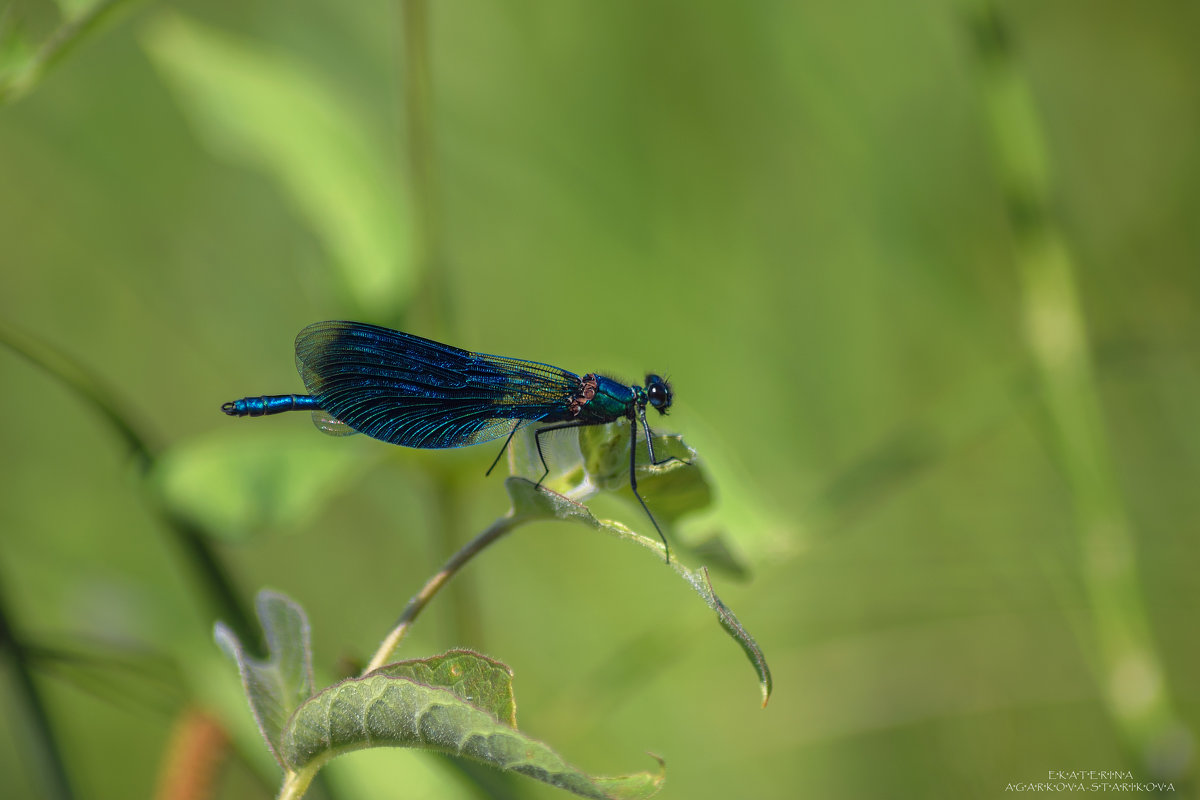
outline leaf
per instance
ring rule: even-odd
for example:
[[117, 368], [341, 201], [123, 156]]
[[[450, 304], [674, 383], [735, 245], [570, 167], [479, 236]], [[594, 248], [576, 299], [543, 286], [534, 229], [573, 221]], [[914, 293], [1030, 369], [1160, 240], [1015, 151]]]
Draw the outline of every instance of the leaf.
[[286, 767], [281, 746], [285, 727], [294, 711], [313, 694], [311, 663], [310, 632], [306, 615], [299, 605], [283, 595], [264, 589], [256, 597], [256, 610], [263, 629], [269, 657], [264, 661], [248, 656], [244, 645], [227, 626], [219, 622], [215, 625], [214, 636], [217, 643], [237, 664], [252, 712], [268, 747], [280, 765]]
[[[629, 486], [629, 422], [621, 421], [604, 425], [588, 426], [579, 429], [579, 449], [584, 455], [584, 472], [600, 489], [613, 490]], [[639, 487], [667, 475], [678, 473], [689, 474], [704, 487], [704, 498], [695, 508], [703, 508], [712, 497], [697, 462], [698, 454], [684, 443], [681, 435], [653, 433], [654, 454], [659, 463], [653, 463], [639, 425], [637, 470]]]
[[[630, 487], [629, 464], [629, 422], [620, 422], [572, 429], [573, 436], [562, 433], [552, 433], [542, 437], [542, 451], [552, 472], [541, 484], [580, 503], [602, 491], [621, 493], [633, 504], [637, 504]], [[639, 456], [636, 467], [639, 490], [644, 497], [654, 497], [652, 507], [658, 521], [669, 526], [684, 515], [705, 509], [712, 501], [712, 491], [706, 474], [698, 461], [698, 455], [678, 435], [654, 434], [654, 453], [660, 464], [652, 464], [643, 438], [639, 436]], [[508, 452], [510, 474], [537, 479], [544, 469], [536, 447], [534, 426], [527, 426], [515, 436]]]
[[[412, 678], [385, 674], [399, 665], [392, 665], [362, 678], [349, 679], [320, 692], [299, 708], [284, 733], [282, 750], [287, 768], [294, 772], [308, 770], [342, 753], [362, 748], [386, 746], [417, 747], [467, 758], [525, 775], [585, 797], [602, 798], [647, 798], [658, 792], [665, 779], [660, 767], [659, 773], [595, 779], [575, 769], [543, 743], [530, 738], [469, 701], [459, 692], [465, 685], [457, 683], [453, 688], [427, 684]], [[504, 694], [503, 686], [486, 680], [500, 678], [499, 673], [489, 668], [481, 670], [479, 687], [490, 697]], [[464, 651], [454, 653], [455, 664], [470, 658]], [[511, 675], [505, 668], [502, 682], [506, 686]]]
[[639, 799], [655, 795], [665, 780], [660, 758], [658, 774], [645, 773], [616, 777], [591, 777], [570, 766], [546, 745], [517, 731], [511, 669], [502, 663], [467, 650], [450, 651], [439, 656], [387, 665], [361, 678], [349, 679], [313, 694], [309, 624], [303, 610], [286, 596], [266, 590], [260, 592], [255, 603], [267, 644], [268, 660], [254, 659], [228, 627], [218, 622], [213, 633], [219, 646], [237, 663], [251, 710], [270, 751], [287, 774], [287, 782], [305, 786], [322, 764], [343, 752], [370, 747], [390, 746], [415, 747], [451, 754], [523, 774], [587, 797]]
[[293, 531], [371, 464], [356, 447], [332, 446], [326, 437], [301, 436], [257, 430], [243, 431], [198, 438], [167, 451], [154, 466], [151, 478], [169, 507], [207, 531], [231, 539], [242, 539], [266, 526]]
[[[660, 464], [651, 463], [643, 439], [639, 437], [639, 460], [636, 468], [639, 490], [650, 506], [658, 523], [671, 535], [673, 552], [682, 551], [707, 560], [711, 566], [742, 579], [748, 576], [748, 568], [731, 547], [724, 532], [711, 529], [701, 537], [686, 538], [678, 530], [678, 521], [688, 515], [708, 510], [713, 501], [712, 482], [697, 453], [678, 434], [653, 434], [654, 453]], [[629, 480], [629, 437], [627, 425], [615, 424], [579, 429], [579, 450], [585, 453], [582, 480], [587, 484], [621, 495], [631, 504], [637, 506]], [[568, 491], [567, 496], [579, 499]]]
[[412, 242], [410, 201], [402, 190], [401, 170], [390, 150], [369, 134], [370, 125], [317, 70], [284, 53], [271, 51], [259, 42], [238, 39], [175, 14], [163, 13], [144, 36], [146, 49], [209, 146], [220, 153], [263, 170], [276, 179], [337, 264], [350, 295], [368, 316], [388, 318], [405, 304], [416, 283]]
[[717, 614], [719, 623], [737, 641], [752, 664], [758, 676], [762, 693], [762, 704], [764, 708], [769, 700], [773, 685], [772, 677], [764, 656], [756, 642], [733, 613], [716, 594], [712, 588], [707, 568], [702, 567], [697, 570], [689, 572], [685, 576], [696, 591]]
[[[505, 483], [512, 505], [511, 515], [517, 523], [550, 518], [576, 521], [619, 538], [632, 541], [656, 553], [662, 559], [666, 550], [658, 539], [640, 535], [619, 522], [597, 519], [586, 506], [542, 487], [536, 488], [533, 482], [521, 478], [511, 477]], [[749, 659], [758, 677], [764, 706], [768, 702], [772, 689], [772, 677], [764, 655], [754, 639], [712, 589], [707, 568], [692, 570], [675, 558], [669, 564], [701, 597], [716, 613], [720, 624], [737, 642]]]
[[511, 682], [512, 670], [504, 664], [468, 650], [454, 650], [435, 657], [399, 662], [383, 666], [370, 674], [410, 678], [421, 683], [446, 688], [511, 727], [516, 727], [516, 709]]

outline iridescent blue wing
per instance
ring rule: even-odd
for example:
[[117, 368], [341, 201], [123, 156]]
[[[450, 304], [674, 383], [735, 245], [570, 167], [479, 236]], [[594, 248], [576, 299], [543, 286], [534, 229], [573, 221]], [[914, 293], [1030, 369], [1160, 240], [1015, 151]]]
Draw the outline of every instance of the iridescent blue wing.
[[517, 420], [542, 420], [564, 412], [581, 381], [575, 374], [547, 364], [476, 353], [382, 327], [346, 321], [317, 322], [303, 329], [296, 338], [296, 365], [309, 392], [330, 415], [356, 431], [393, 444], [428, 449], [473, 445], [509, 434]]

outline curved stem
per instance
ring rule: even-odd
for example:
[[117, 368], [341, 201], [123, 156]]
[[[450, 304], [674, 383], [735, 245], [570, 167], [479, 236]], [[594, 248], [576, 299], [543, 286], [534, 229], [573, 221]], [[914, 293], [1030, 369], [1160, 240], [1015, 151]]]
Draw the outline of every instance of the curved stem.
[[[1057, 453], [1075, 509], [1081, 572], [1092, 622], [1102, 696], [1129, 748], [1143, 764], [1166, 763], [1183, 735], [1190, 739], [1168, 688], [1168, 677], [1149, 616], [1138, 563], [1138, 536], [1129, 512], [1113, 455], [1080, 284], [1082, 272], [1054, 210], [1053, 164], [1031, 84], [1022, 72], [1001, 8], [994, 0], [976, 0], [975, 30], [982, 91], [999, 176], [1014, 234], [1014, 256], [1021, 283], [1026, 342], [1038, 378]], [[1180, 781], [1186, 768], [1182, 760], [1170, 777]]]
[[436, 574], [431, 577], [417, 594], [412, 597], [401, 615], [363, 672], [364, 675], [386, 664], [416, 618], [439, 590], [472, 558], [499, 538], [513, 529], [521, 521], [511, 508], [507, 514], [499, 518], [481, 533], [457, 551]]

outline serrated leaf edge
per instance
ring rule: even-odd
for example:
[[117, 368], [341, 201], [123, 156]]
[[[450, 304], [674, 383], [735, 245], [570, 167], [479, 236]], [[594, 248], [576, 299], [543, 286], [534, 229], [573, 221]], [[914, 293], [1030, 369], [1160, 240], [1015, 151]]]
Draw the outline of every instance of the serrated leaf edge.
[[[536, 519], [549, 517], [549, 514], [538, 515], [529, 511], [536, 511], [538, 505], [549, 504], [555, 518], [580, 521], [593, 528], [636, 543], [663, 557], [666, 551], [661, 542], [639, 534], [620, 522], [598, 518], [584, 505], [543, 487], [538, 487], [536, 496], [532, 491], [533, 483], [524, 478], [510, 477], [505, 482], [512, 506], [509, 513], [520, 518]], [[753, 637], [712, 589], [707, 567], [692, 570], [675, 558], [670, 561], [671, 568], [685, 580], [717, 615], [719, 623], [744, 651], [755, 670], [759, 680], [763, 706], [767, 705], [773, 686], [772, 677], [764, 655]]]

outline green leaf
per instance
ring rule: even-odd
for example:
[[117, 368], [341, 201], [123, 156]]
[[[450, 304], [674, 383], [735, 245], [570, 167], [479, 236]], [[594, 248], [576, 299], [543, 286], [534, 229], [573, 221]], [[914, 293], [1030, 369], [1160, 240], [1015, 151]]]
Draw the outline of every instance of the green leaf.
[[[629, 422], [620, 422], [576, 428], [571, 433], [552, 433], [542, 437], [542, 452], [551, 472], [541, 484], [554, 491], [581, 502], [602, 491], [624, 493], [630, 501], [636, 503], [630, 489], [629, 466]], [[660, 464], [651, 463], [643, 438], [639, 437], [639, 455], [636, 465], [638, 485], [643, 497], [654, 497], [655, 518], [669, 525], [685, 514], [703, 510], [712, 502], [712, 491], [696, 452], [685, 444], [680, 435], [654, 434], [654, 453]], [[521, 477], [539, 478], [544, 470], [535, 442], [535, 429], [531, 426], [520, 430], [507, 452], [510, 474]]]
[[590, 777], [571, 766], [546, 745], [517, 731], [511, 669], [502, 663], [467, 650], [456, 650], [434, 657], [390, 664], [361, 678], [346, 680], [313, 694], [309, 625], [302, 609], [287, 597], [264, 589], [255, 602], [268, 648], [266, 661], [250, 657], [234, 633], [220, 622], [213, 633], [219, 646], [237, 663], [251, 710], [270, 751], [287, 774], [288, 786], [305, 786], [322, 764], [345, 751], [382, 746], [416, 747], [451, 754], [523, 774], [586, 797], [639, 799], [654, 796], [665, 781], [661, 758], [659, 772], [615, 777]]
[[399, 662], [383, 666], [370, 674], [408, 678], [421, 683], [448, 689], [510, 727], [516, 727], [516, 707], [512, 687], [512, 671], [507, 665], [469, 650], [453, 650], [435, 657]]
[[313, 694], [309, 624], [304, 611], [288, 597], [263, 589], [256, 598], [257, 613], [263, 628], [268, 652], [268, 660], [259, 660], [247, 654], [244, 645], [228, 627], [219, 622], [215, 626], [214, 637], [217, 643], [237, 664], [252, 712], [268, 747], [280, 765], [286, 767], [281, 747], [285, 726], [295, 710]]
[[[653, 439], [655, 457], [660, 463], [652, 463], [643, 437], [638, 436], [639, 451], [636, 467], [638, 483], [644, 497], [651, 492], [661, 492], [670, 503], [669, 508], [665, 504], [661, 516], [669, 521], [691, 511], [701, 510], [709, 505], [713, 496], [705, 475], [698, 461], [698, 454], [685, 444], [681, 436], [655, 433]], [[588, 479], [600, 489], [614, 491], [629, 490], [629, 423], [611, 423], [603, 426], [590, 426], [579, 429], [579, 446], [584, 455], [584, 472]]]
[[[346, 680], [320, 692], [299, 708], [284, 732], [282, 749], [287, 768], [294, 772], [308, 770], [341, 753], [363, 748], [385, 746], [416, 747], [460, 756], [525, 775], [588, 798], [649, 798], [661, 788], [665, 776], [660, 772], [609, 778], [593, 778], [575, 769], [542, 742], [532, 739], [472, 702], [460, 692], [468, 685], [440, 686], [386, 673], [400, 668], [394, 664], [362, 678]], [[493, 698], [504, 693], [504, 685], [488, 683], [488, 679], [502, 677], [489, 659], [474, 688]], [[452, 663], [462, 664], [475, 654], [456, 651]], [[502, 683], [506, 686], [511, 675], [504, 669]]]
[[402, 190], [401, 169], [390, 149], [370, 135], [370, 126], [318, 70], [285, 53], [272, 51], [259, 42], [238, 39], [175, 14], [163, 13], [145, 34], [144, 46], [211, 149], [265, 171], [279, 183], [337, 264], [349, 294], [367, 316], [388, 318], [404, 305], [415, 285], [410, 202]]
[[[544, 486], [535, 488], [535, 483], [522, 478], [510, 477], [505, 483], [512, 505], [510, 513], [516, 523], [549, 518], [576, 521], [619, 538], [634, 542], [654, 552], [661, 558], [665, 557], [665, 549], [658, 539], [639, 534], [619, 522], [597, 519], [586, 506], [567, 497], [551, 491]], [[772, 689], [772, 677], [764, 655], [754, 639], [733, 613], [714, 592], [705, 566], [693, 571], [675, 558], [671, 558], [670, 565], [701, 597], [716, 614], [721, 625], [737, 642], [750, 661], [758, 677], [764, 707], [769, 699]]]
[[240, 430], [191, 440], [166, 452], [155, 464], [151, 476], [167, 506], [212, 533], [231, 539], [241, 539], [265, 527], [294, 531], [337, 492], [373, 463], [357, 448], [316, 435], [300, 436], [284, 431]]
[[[748, 568], [728, 542], [724, 532], [710, 528], [701, 535], [686, 536], [677, 524], [685, 516], [705, 511], [712, 505], [714, 494], [710, 477], [696, 451], [686, 444], [681, 436], [673, 434], [653, 434], [654, 453], [660, 464], [651, 463], [644, 439], [639, 436], [639, 451], [636, 469], [639, 491], [672, 541], [672, 548], [705, 559], [715, 568], [741, 578], [748, 576]], [[621, 422], [574, 429], [573, 434], [543, 436], [542, 447], [552, 471], [542, 485], [580, 503], [602, 491], [618, 494], [642, 513], [630, 486], [629, 471], [629, 422]], [[514, 436], [509, 461], [511, 474], [527, 477], [540, 475], [542, 470], [531, 429]]]

